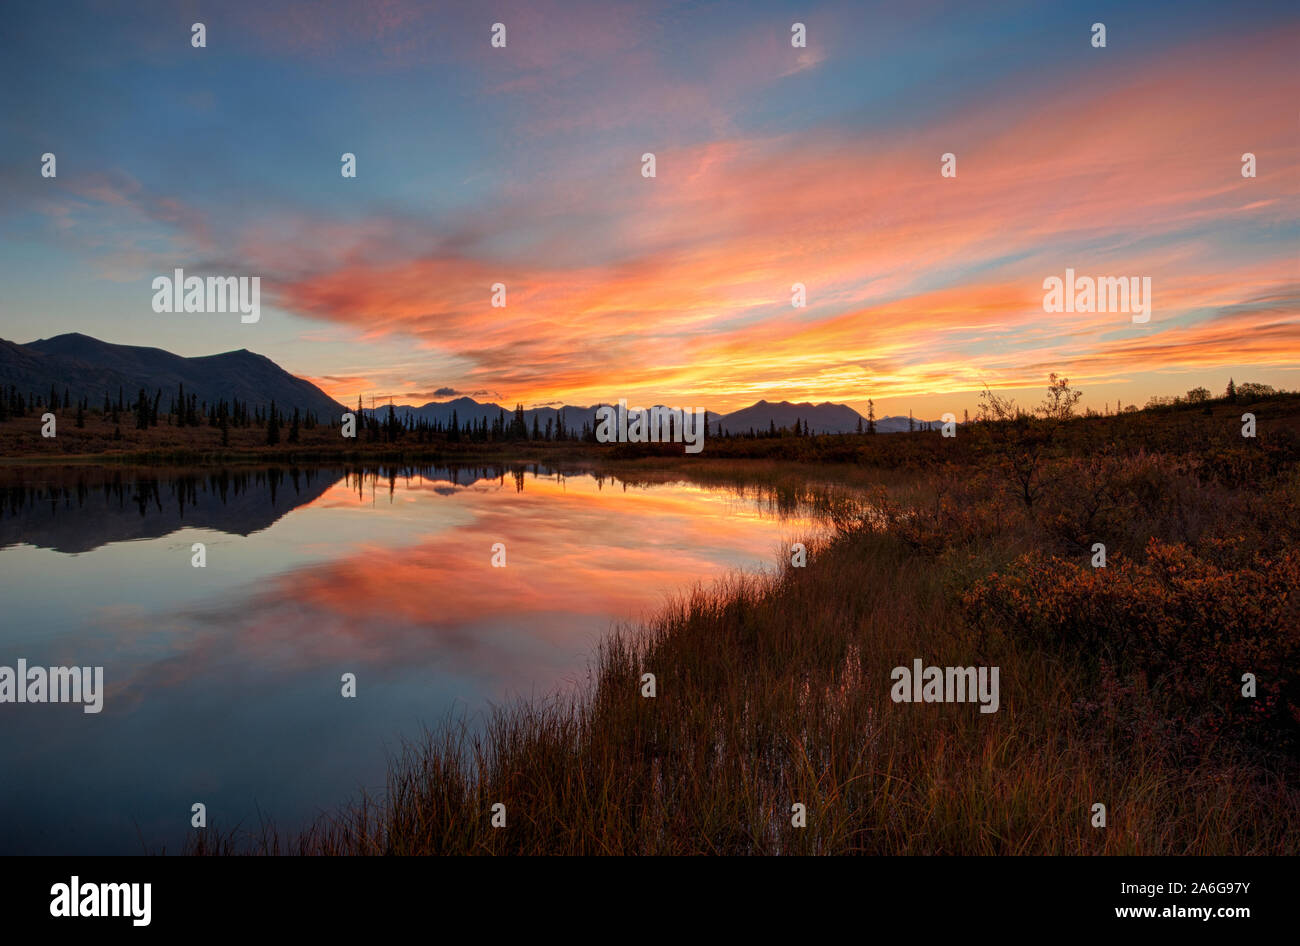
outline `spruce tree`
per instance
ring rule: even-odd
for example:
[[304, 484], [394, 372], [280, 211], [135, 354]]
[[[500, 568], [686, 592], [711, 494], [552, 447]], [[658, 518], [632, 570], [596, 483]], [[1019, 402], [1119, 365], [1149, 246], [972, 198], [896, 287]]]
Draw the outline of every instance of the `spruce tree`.
[[274, 445], [279, 443], [280, 437], [279, 426], [276, 408], [274, 399], [272, 400], [269, 412], [267, 418], [266, 441], [267, 445]]

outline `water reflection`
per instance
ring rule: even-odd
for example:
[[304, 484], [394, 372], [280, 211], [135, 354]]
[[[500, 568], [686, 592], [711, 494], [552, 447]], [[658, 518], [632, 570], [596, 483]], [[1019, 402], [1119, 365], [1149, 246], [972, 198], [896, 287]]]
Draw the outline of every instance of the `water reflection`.
[[[289, 830], [366, 787], [380, 788], [387, 750], [453, 711], [475, 712], [516, 695], [546, 694], [581, 680], [594, 646], [613, 624], [649, 615], [672, 594], [736, 568], [765, 567], [783, 544], [814, 525], [785, 499], [687, 482], [638, 482], [598, 474], [516, 466], [464, 468], [276, 469], [142, 474], [74, 469], [12, 473], [0, 496], [0, 588], [9, 614], [0, 634], [0, 664], [104, 665], [106, 705], [96, 717], [67, 706], [0, 705], [0, 754], [13, 776], [0, 781], [0, 852], [111, 852], [179, 845], [195, 800], [227, 827], [265, 812]], [[342, 699], [339, 678], [356, 673], [357, 699]], [[191, 567], [191, 543], [207, 544], [207, 567]], [[505, 547], [506, 567], [492, 566], [497, 543]]]
[[[52, 471], [30, 470], [7, 471], [10, 482], [0, 483], [0, 548], [22, 543], [69, 553], [85, 552], [112, 542], [163, 537], [183, 527], [207, 528], [242, 537], [267, 528], [290, 510], [313, 502], [334, 484], [347, 477], [362, 492], [365, 484], [387, 479], [390, 496], [398, 478], [418, 477], [448, 483], [447, 493], [483, 480], [504, 480], [506, 468], [360, 468], [352, 470], [299, 467], [162, 473], [88, 467]], [[523, 490], [524, 467], [511, 471], [517, 490]]]

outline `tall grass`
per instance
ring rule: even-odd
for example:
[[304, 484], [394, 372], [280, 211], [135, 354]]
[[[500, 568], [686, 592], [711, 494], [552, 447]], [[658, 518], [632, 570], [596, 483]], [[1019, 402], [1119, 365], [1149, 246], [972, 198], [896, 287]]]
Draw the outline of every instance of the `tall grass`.
[[[1152, 721], [1137, 727], [1080, 708], [1097, 700], [1095, 662], [1086, 651], [1067, 651], [1008, 634], [986, 635], [976, 627], [953, 583], [962, 584], [945, 555], [923, 555], [887, 525], [862, 522], [815, 546], [806, 569], [787, 567], [771, 578], [740, 578], [683, 596], [646, 627], [624, 629], [602, 645], [585, 693], [501, 709], [482, 728], [451, 720], [393, 759], [384, 796], [363, 799], [287, 842], [264, 833], [224, 847], [273, 853], [352, 854], [1030, 854], [1171, 854], [1294, 853], [1300, 841], [1300, 796], [1271, 759], [1226, 737], [1196, 758], [1171, 753], [1156, 692], [1125, 694], [1127, 716]], [[894, 704], [888, 694], [891, 669], [916, 657], [936, 665], [998, 665], [1001, 669], [1001, 711], [982, 715], [975, 704]], [[1106, 804], [1109, 823], [1103, 830], [1091, 826], [1091, 805]], [[792, 827], [792, 804], [806, 805], [807, 827]], [[656, 676], [657, 696], [641, 696], [643, 673]], [[505, 804], [506, 827], [491, 827], [491, 808]]]
[[[393, 758], [384, 793], [364, 798], [288, 838], [266, 823], [256, 832], [196, 835], [194, 853], [441, 854], [1293, 854], [1300, 850], [1296, 690], [1300, 569], [1293, 551], [1300, 536], [1300, 484], [1293, 456], [1236, 448], [1151, 451], [1140, 443], [1108, 452], [1066, 449], [1045, 461], [1040, 497], [1028, 508], [1007, 485], [995, 458], [976, 458], [897, 481], [856, 508], [817, 490], [800, 495], [781, 468], [764, 468], [760, 477], [792, 501], [823, 503], [836, 528], [809, 541], [809, 564], [691, 590], [645, 625], [622, 628], [603, 643], [579, 692], [500, 708], [483, 725], [449, 719]], [[983, 715], [975, 703], [895, 704], [889, 697], [891, 670], [920, 657], [927, 665], [1000, 667], [1000, 710]], [[1260, 674], [1260, 703], [1249, 705], [1237, 691], [1243, 669]], [[1114, 559], [1104, 570], [1089, 564], [1093, 542], [1104, 541]], [[1107, 826], [1093, 827], [1093, 805], [1106, 807]], [[641, 695], [646, 673], [655, 675], [656, 696]], [[496, 804], [505, 805], [506, 826], [491, 825]], [[806, 810], [806, 827], [791, 824], [796, 803]]]

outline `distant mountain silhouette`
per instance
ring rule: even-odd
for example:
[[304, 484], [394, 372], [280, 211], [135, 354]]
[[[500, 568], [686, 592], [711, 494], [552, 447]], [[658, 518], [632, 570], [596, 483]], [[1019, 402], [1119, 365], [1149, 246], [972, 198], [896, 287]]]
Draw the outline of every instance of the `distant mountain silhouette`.
[[311, 411], [323, 420], [338, 417], [345, 409], [314, 385], [287, 372], [267, 358], [244, 349], [214, 355], [188, 358], [155, 348], [111, 344], [79, 333], [70, 333], [21, 345], [0, 339], [0, 386], [16, 386], [21, 394], [48, 394], [52, 386], [61, 396], [65, 388], [75, 400], [86, 396], [93, 407], [101, 405], [106, 393], [115, 401], [121, 388], [126, 402], [132, 403], [143, 386], [151, 397], [162, 388], [164, 408], [182, 383], [187, 394], [209, 403], [238, 400], [252, 406], [267, 406], [273, 398], [279, 409]]
[[[410, 405], [394, 405], [394, 411], [399, 420], [410, 416], [447, 425], [454, 410], [458, 423], [463, 426], [467, 421], [477, 423], [487, 419], [490, 424], [503, 413], [508, 424], [514, 417], [514, 409], [494, 403], [480, 403], [466, 396], [445, 402], [430, 402], [418, 407]], [[597, 423], [596, 412], [601, 404], [589, 406], [538, 407], [524, 410], [525, 421], [530, 431], [536, 416], [539, 428], [544, 430], [548, 421], [557, 422], [562, 412], [566, 429], [581, 430], [584, 423], [593, 426]], [[382, 419], [388, 410], [387, 404], [373, 409], [365, 408], [365, 412], [374, 414]], [[721, 415], [706, 411], [710, 432]]]
[[[881, 433], [904, 432], [909, 430], [909, 418], [904, 416], [892, 416], [879, 417], [876, 422], [877, 432]], [[936, 428], [942, 425], [942, 420], [930, 420], [914, 419], [917, 430], [925, 423], [930, 423]]]
[[[773, 422], [777, 428], [792, 429], [796, 420], [809, 427], [817, 434], [854, 433], [861, 427], [865, 432], [868, 420], [857, 411], [845, 405], [826, 402], [816, 405], [806, 402], [796, 404], [786, 401], [775, 403], [761, 400], [754, 405], [723, 416], [721, 422], [723, 430], [733, 433], [746, 433], [752, 428], [757, 432], [768, 430]], [[920, 418], [910, 419], [906, 416], [885, 416], [875, 419], [877, 433], [905, 432], [913, 422], [918, 430], [925, 422], [938, 426], [942, 421], [928, 421]]]
[[[846, 405], [827, 402], [821, 404], [781, 402], [774, 403], [761, 400], [753, 405], [725, 415], [707, 412], [709, 434], [715, 434], [718, 429], [735, 434], [768, 431], [773, 423], [778, 428], [792, 430], [796, 422], [810, 426], [814, 433], [856, 433], [860, 420], [864, 431], [867, 425], [865, 417]], [[503, 413], [508, 421], [513, 418], [514, 410], [495, 403], [479, 403], [468, 397], [443, 402], [431, 402], [421, 406], [393, 405], [399, 419], [411, 416], [445, 425], [449, 422], [454, 411], [460, 424], [486, 420], [490, 423]], [[584, 423], [595, 425], [595, 412], [600, 405], [532, 408], [524, 411], [525, 420], [530, 430], [535, 416], [543, 430], [548, 420], [555, 421], [562, 410], [566, 427], [580, 430]], [[878, 433], [900, 432], [909, 430], [909, 418], [905, 416], [887, 416], [876, 419]], [[388, 406], [374, 408], [374, 413], [382, 417], [386, 414]], [[918, 418], [914, 421], [918, 428], [927, 421]]]
[[819, 405], [808, 403], [794, 404], [787, 401], [776, 403], [761, 400], [755, 404], [723, 416], [720, 423], [724, 432], [745, 433], [751, 429], [761, 433], [769, 430], [773, 424], [778, 428], [793, 429], [797, 421], [802, 426], [806, 423], [816, 433], [845, 433], [855, 431], [861, 415], [847, 406], [826, 402]]
[[[251, 406], [267, 406], [273, 398], [281, 410], [313, 412], [321, 419], [336, 418], [351, 407], [336, 402], [309, 381], [291, 375], [266, 357], [244, 350], [187, 359], [160, 349], [112, 344], [76, 332], [22, 345], [0, 339], [0, 387], [16, 386], [20, 393], [47, 395], [52, 386], [60, 395], [66, 389], [73, 398], [88, 397], [92, 406], [100, 406], [106, 393], [115, 401], [120, 387], [127, 403], [133, 402], [141, 386], [152, 396], [161, 387], [164, 407], [182, 383], [186, 392], [210, 403], [237, 399]], [[772, 427], [793, 429], [796, 421], [818, 433], [853, 433], [867, 422], [856, 410], [844, 405], [762, 401], [725, 415], [707, 412], [708, 433], [715, 436], [719, 429], [736, 434], [767, 431]], [[514, 417], [512, 407], [463, 398], [420, 405], [393, 405], [398, 418], [413, 417], [447, 427], [454, 412], [459, 424], [492, 422], [504, 414], [508, 423]], [[581, 431], [584, 424], [595, 427], [597, 406], [544, 406], [524, 410], [527, 427], [555, 424], [562, 413], [566, 429]], [[876, 420], [878, 433], [908, 431], [908, 417], [887, 416]], [[389, 406], [378, 405], [363, 412], [385, 416]], [[918, 427], [927, 421], [916, 419]]]
[[[477, 423], [487, 420], [490, 424], [504, 412], [507, 422], [513, 418], [514, 409], [494, 403], [479, 403], [468, 396], [442, 402], [430, 402], [420, 406], [406, 405], [394, 405], [395, 414], [400, 418], [411, 416], [433, 423], [448, 424], [454, 411], [458, 422], [462, 426], [467, 422]], [[534, 416], [538, 417], [540, 425], [544, 427], [548, 419], [555, 420], [562, 409], [565, 413], [565, 427], [580, 429], [584, 421], [590, 422], [594, 415], [595, 407], [568, 406], [560, 408], [544, 407], [525, 410], [525, 417], [530, 427]], [[385, 416], [388, 408], [386, 404], [376, 406], [373, 411], [365, 407], [365, 413], [373, 413], [381, 417]]]

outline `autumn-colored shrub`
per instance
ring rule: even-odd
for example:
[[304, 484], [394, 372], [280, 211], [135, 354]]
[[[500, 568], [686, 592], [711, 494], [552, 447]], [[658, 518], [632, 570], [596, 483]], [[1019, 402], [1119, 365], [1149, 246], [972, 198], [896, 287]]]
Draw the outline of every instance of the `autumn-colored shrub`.
[[[1294, 747], [1300, 728], [1300, 550], [1289, 549], [1275, 555], [1256, 555], [1240, 568], [1224, 568], [1199, 556], [1185, 545], [1150, 541], [1144, 562], [1115, 557], [1103, 568], [1034, 552], [1021, 557], [1009, 568], [976, 583], [963, 599], [973, 622], [986, 631], [1000, 631], [1102, 658], [1124, 673], [1144, 675], [1167, 702], [1166, 712], [1198, 741], [1224, 732]], [[1244, 673], [1254, 676], [1259, 690], [1254, 698], [1242, 696]]]

